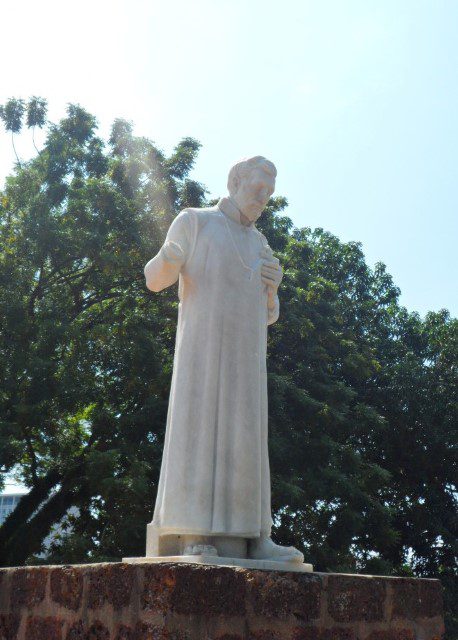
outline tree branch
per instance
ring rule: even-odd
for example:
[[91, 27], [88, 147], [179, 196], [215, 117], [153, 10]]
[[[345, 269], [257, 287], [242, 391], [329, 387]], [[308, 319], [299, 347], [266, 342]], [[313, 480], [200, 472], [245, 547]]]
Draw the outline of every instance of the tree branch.
[[39, 478], [37, 482], [30, 492], [22, 497], [14, 511], [10, 513], [0, 528], [0, 563], [1, 565], [2, 551], [10, 536], [37, 510], [39, 506], [47, 497], [52, 488], [61, 480], [62, 476], [60, 472], [56, 470], [51, 470], [46, 476]]
[[75, 486], [75, 473], [62, 483], [61, 488], [46, 502], [36, 515], [19, 527], [9, 539], [0, 552], [0, 564], [8, 566], [16, 566], [24, 564], [29, 556], [40, 551], [44, 540], [49, 533], [53, 524], [58, 523], [65, 515], [71, 506], [86, 493], [87, 489], [84, 479], [79, 486]]

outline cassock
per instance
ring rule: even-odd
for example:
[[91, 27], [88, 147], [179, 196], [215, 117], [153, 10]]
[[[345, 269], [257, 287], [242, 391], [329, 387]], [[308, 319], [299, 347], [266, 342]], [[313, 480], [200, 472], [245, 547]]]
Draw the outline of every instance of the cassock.
[[236, 536], [250, 538], [271, 534], [270, 478], [268, 454], [266, 351], [267, 326], [278, 319], [278, 298], [274, 310], [267, 309], [267, 289], [261, 280], [261, 252], [270, 251], [266, 239], [253, 225], [245, 226], [240, 222], [240, 213], [230, 198], [222, 198], [216, 207], [204, 209], [186, 209], [179, 214], [172, 224], [160, 253], [164, 264], [169, 260], [179, 261], [179, 309], [174, 362], [162, 464], [153, 521], [148, 528], [157, 540], [162, 536], [192, 534], [207, 536]]

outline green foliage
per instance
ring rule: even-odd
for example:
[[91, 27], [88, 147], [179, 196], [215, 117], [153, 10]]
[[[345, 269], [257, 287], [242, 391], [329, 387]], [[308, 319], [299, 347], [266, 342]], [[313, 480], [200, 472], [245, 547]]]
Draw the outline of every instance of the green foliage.
[[26, 116], [27, 127], [32, 129], [32, 135], [33, 143], [37, 152], [39, 152], [36, 146], [34, 137], [35, 127], [42, 128], [46, 125], [47, 104], [46, 100], [36, 96], [31, 97], [26, 105], [24, 99], [13, 98], [9, 99], [4, 105], [0, 105], [0, 118], [3, 122], [6, 131], [11, 132], [12, 138], [12, 145], [18, 164], [21, 164], [14, 144], [14, 134], [18, 133], [22, 130], [24, 113]]
[[[0, 198], [0, 463], [3, 474], [14, 469], [31, 490], [0, 529], [0, 564], [21, 564], [36, 557], [51, 526], [76, 506], [47, 560], [57, 562], [112, 560], [144, 553], [145, 524], [151, 519], [161, 458], [174, 346], [177, 306], [175, 290], [152, 295], [144, 289], [143, 266], [157, 251], [173, 218], [182, 207], [205, 205], [205, 188], [188, 177], [201, 145], [191, 138], [181, 140], [169, 158], [148, 139], [134, 137], [131, 123], [116, 120], [107, 146], [98, 136], [95, 118], [78, 105], [70, 105], [65, 119], [49, 128], [46, 143], [38, 156], [13, 172]], [[456, 498], [457, 322], [445, 311], [428, 314], [424, 320], [398, 305], [399, 292], [381, 264], [370, 270], [358, 243], [345, 243], [321, 229], [295, 229], [285, 213], [287, 200], [273, 197], [259, 224], [286, 270], [281, 289], [282, 316], [269, 330], [269, 416], [275, 539], [301, 547], [318, 569], [442, 577], [452, 603], [456, 532]], [[29, 103], [28, 125], [42, 127], [46, 118], [46, 104], [33, 97]], [[456, 622], [450, 603], [450, 629]]]
[[23, 99], [10, 98], [0, 110], [0, 116], [4, 124], [6, 131], [10, 131], [12, 133], [19, 133], [22, 127], [22, 120], [26, 107]]
[[46, 124], [47, 104], [46, 100], [36, 96], [34, 96], [29, 99], [27, 106], [27, 126], [30, 128], [37, 127], [42, 128]]

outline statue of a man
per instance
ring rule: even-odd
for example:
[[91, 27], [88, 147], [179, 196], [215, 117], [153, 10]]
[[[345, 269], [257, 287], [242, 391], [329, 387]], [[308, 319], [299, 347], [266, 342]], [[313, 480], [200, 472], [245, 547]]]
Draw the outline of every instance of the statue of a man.
[[302, 562], [304, 557], [296, 548], [276, 545], [271, 539], [270, 476], [268, 454], [266, 351], [267, 326], [277, 320], [279, 313], [278, 289], [283, 272], [264, 236], [254, 226], [275, 189], [276, 167], [264, 157], [257, 156], [237, 163], [230, 171], [228, 181], [229, 197], [222, 198], [216, 207], [184, 210], [173, 221], [162, 249], [145, 267], [146, 284], [151, 291], [158, 292], [179, 280], [179, 309], [174, 366], [161, 472], [153, 521], [148, 527], [146, 556], [183, 555], [203, 555]]

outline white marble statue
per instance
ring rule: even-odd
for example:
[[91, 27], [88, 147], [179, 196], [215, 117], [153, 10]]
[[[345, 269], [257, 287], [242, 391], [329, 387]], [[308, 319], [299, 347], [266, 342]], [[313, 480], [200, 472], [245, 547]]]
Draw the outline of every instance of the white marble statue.
[[266, 353], [267, 326], [277, 320], [279, 313], [278, 289], [283, 271], [264, 237], [254, 226], [275, 189], [276, 167], [260, 155], [237, 163], [230, 171], [228, 181], [229, 197], [222, 198], [214, 208], [185, 209], [173, 221], [162, 249], [145, 267], [146, 284], [151, 291], [158, 292], [179, 281], [179, 310], [174, 365], [162, 465], [153, 522], [148, 526], [147, 556], [182, 555], [206, 555], [303, 563], [303, 555], [294, 548], [275, 545], [270, 537], [271, 527], [270, 480], [268, 455]]

